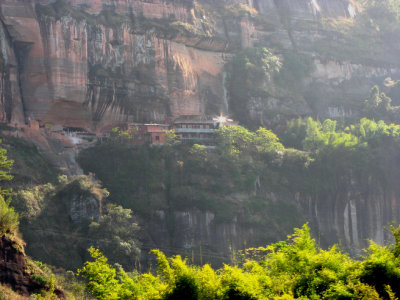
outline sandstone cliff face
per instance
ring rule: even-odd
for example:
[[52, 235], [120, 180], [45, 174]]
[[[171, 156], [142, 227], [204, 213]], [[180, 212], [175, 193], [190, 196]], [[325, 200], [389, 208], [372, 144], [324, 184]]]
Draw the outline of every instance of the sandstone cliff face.
[[379, 185], [373, 184], [374, 188], [367, 192], [361, 192], [356, 188], [350, 188], [335, 195], [311, 197], [311, 196], [302, 198], [298, 203], [310, 221], [311, 226], [320, 234], [320, 242], [325, 248], [334, 243], [340, 243], [349, 249], [356, 251], [369, 245], [369, 239], [383, 245], [393, 241], [392, 235], [388, 227], [392, 222], [400, 217], [398, 198], [398, 191], [388, 190]]
[[[265, 197], [279, 201], [288, 201], [297, 206], [298, 212], [304, 219], [299, 218], [297, 226], [301, 226], [303, 222], [308, 221], [314, 235], [321, 246], [325, 248], [338, 243], [353, 255], [360, 254], [360, 249], [368, 247], [370, 240], [383, 245], [393, 242], [393, 237], [388, 227], [393, 221], [400, 218], [399, 189], [384, 188], [379, 182], [369, 182], [371, 189], [363, 189], [354, 181], [335, 193], [308, 195], [297, 193], [284, 197], [270, 193]], [[144, 234], [142, 240], [146, 248], [158, 248], [171, 255], [179, 253], [193, 259], [196, 263], [200, 263], [200, 258], [203, 262], [209, 262], [217, 264], [233, 260], [232, 251], [242, 250], [248, 247], [264, 246], [270, 243], [285, 239], [286, 235], [291, 233], [290, 229], [284, 227], [283, 223], [275, 225], [271, 220], [267, 228], [248, 223], [249, 216], [243, 215], [238, 215], [229, 221], [218, 221], [213, 212], [194, 209], [179, 211], [174, 211], [168, 215], [168, 211], [156, 211], [151, 219], [141, 223]], [[146, 264], [149, 257], [144, 253], [142, 263]]]
[[12, 43], [11, 38], [5, 30], [4, 26], [0, 25], [0, 77], [0, 101], [1, 105], [0, 116], [0, 121], [8, 123], [18, 123], [23, 120], [24, 110], [20, 93], [19, 76], [18, 65]]
[[[247, 247], [260, 245], [259, 239], [260, 228], [254, 228], [244, 225], [236, 218], [228, 222], [216, 222], [215, 213], [194, 209], [182, 211], [174, 211], [169, 217], [166, 211], [157, 211], [151, 220], [143, 224], [144, 234], [142, 239], [146, 248], [152, 249], [156, 248], [161, 250], [170, 255], [179, 253], [190, 258], [197, 263], [212, 263], [219, 266], [222, 262], [233, 261], [232, 251], [244, 250]], [[142, 263], [146, 265], [151, 258], [143, 250], [142, 257]], [[266, 245], [264, 241], [261, 245]]]
[[[309, 20], [322, 16], [339, 17], [353, 17], [358, 9], [351, 0], [324, 1], [320, 0], [277, 1], [267, 0], [253, 0], [247, 7], [258, 10], [271, 23], [277, 26], [274, 33], [257, 29], [246, 11], [239, 7], [240, 2], [214, 4], [217, 10], [205, 1], [117, 1], [34, 0], [30, 1], [8, 0], [0, 2], [0, 37], [2, 69], [0, 91], [2, 106], [2, 121], [21, 123], [33, 119], [58, 124], [97, 129], [123, 121], [163, 121], [167, 116], [189, 114], [217, 114], [225, 109], [223, 67], [231, 52], [252, 45], [265, 38], [277, 35], [282, 42], [294, 40], [285, 28], [288, 18]], [[231, 16], [233, 6], [236, 14]]]
[[[177, 41], [159, 37], [153, 29], [147, 30], [133, 25], [140, 11], [140, 18], [154, 18], [162, 20], [173, 14], [178, 20], [187, 21], [193, 17], [193, 10], [184, 4], [128, 2], [130, 10], [125, 6], [113, 8], [112, 16], [116, 19], [107, 20], [106, 16], [103, 24], [92, 23], [87, 19], [80, 20], [77, 16], [65, 16], [55, 17], [48, 12], [49, 6], [41, 6], [36, 2], [8, 1], [0, 5], [2, 20], [1, 32], [2, 56], [4, 62], [2, 98], [7, 99], [3, 106], [4, 119], [24, 122], [22, 111], [27, 119], [35, 119], [45, 122], [93, 128], [121, 121], [163, 121], [168, 115], [193, 114], [204, 114], [207, 98], [217, 102], [222, 98], [222, 83], [221, 70], [225, 57], [220, 53], [188, 47], [184, 43], [199, 42], [177, 37]], [[99, 4], [94, 1], [87, 12], [100, 14], [106, 4]], [[125, 12], [134, 10], [136, 15], [128, 16]], [[212, 48], [212, 41], [202, 41]], [[14, 64], [14, 74], [7, 71]], [[16, 107], [14, 114], [10, 106]], [[123, 11], [124, 15], [116, 14]]]
[[358, 11], [355, 1], [347, 0], [330, 1], [328, 0], [301, 0], [295, 1], [285, 0], [281, 1], [273, 0], [253, 0], [253, 6], [261, 12], [265, 14], [271, 13], [271, 11], [277, 11], [297, 17], [295, 18], [308, 19], [313, 19], [318, 16], [333, 17], [354, 17]]
[[[348, 61], [322, 61], [318, 58], [314, 58], [315, 69], [306, 80], [305, 94], [308, 96], [305, 102], [304, 99], [293, 97], [293, 95], [278, 97], [273, 96], [252, 98], [248, 109], [250, 113], [251, 118], [266, 126], [273, 126], [285, 119], [283, 112], [288, 111], [292, 117], [296, 117], [300, 115], [315, 115], [322, 119], [328, 118], [335, 119], [354, 119], [362, 117], [358, 109], [367, 97], [371, 88], [375, 85], [381, 85], [387, 77], [394, 78], [400, 78], [400, 70], [398, 66], [376, 67], [359, 64]], [[276, 112], [276, 114], [271, 114], [271, 111]]]

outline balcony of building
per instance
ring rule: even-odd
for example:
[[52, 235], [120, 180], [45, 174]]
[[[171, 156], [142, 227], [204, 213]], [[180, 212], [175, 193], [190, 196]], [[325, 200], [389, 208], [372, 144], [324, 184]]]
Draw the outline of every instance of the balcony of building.
[[176, 128], [175, 131], [177, 133], [214, 133], [215, 129], [196, 128]]

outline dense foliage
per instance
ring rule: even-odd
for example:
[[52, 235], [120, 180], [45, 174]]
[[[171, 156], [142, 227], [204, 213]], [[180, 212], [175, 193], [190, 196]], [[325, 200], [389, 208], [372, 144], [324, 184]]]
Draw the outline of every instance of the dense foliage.
[[[344, 208], [346, 200], [349, 196], [363, 199], [382, 189], [396, 193], [400, 171], [393, 167], [400, 162], [400, 151], [399, 126], [364, 118], [353, 125], [331, 120], [320, 121], [309, 118], [289, 121], [286, 128], [279, 133], [280, 141], [273, 132], [262, 128], [254, 132], [241, 127], [224, 127], [216, 132], [214, 150], [203, 145], [175, 143], [161, 147], [134, 147], [119, 143], [106, 143], [81, 153], [80, 161], [85, 171], [95, 172], [111, 193], [110, 201], [131, 209], [147, 220], [153, 218], [154, 211], [163, 210], [168, 220], [173, 219], [173, 212], [196, 208], [215, 213], [215, 224], [234, 220], [241, 226], [260, 229], [257, 239], [272, 241], [279, 239], [292, 228], [299, 225], [304, 219], [297, 207], [305, 208], [314, 203], [301, 203], [296, 207], [293, 199], [313, 201], [321, 208], [335, 206]], [[172, 236], [175, 228], [172, 221], [167, 227]], [[327, 246], [330, 242], [322, 239], [322, 245]], [[389, 197], [391, 192], [387, 192], [384, 197]], [[104, 162], [99, 166], [98, 161]]]
[[[120, 262], [129, 272], [134, 266], [140, 245], [137, 241], [138, 230], [132, 215], [132, 210], [144, 220], [152, 218], [155, 211], [160, 210], [165, 212], [167, 220], [171, 220], [174, 212], [192, 208], [215, 213], [215, 224], [235, 220], [241, 226], [253, 228], [260, 232], [255, 241], [248, 241], [250, 245], [257, 244], [261, 241], [276, 241], [305, 220], [291, 199], [296, 199], [297, 192], [301, 197], [311, 197], [321, 205], [333, 201], [331, 197], [343, 198], [355, 185], [358, 191], [367, 193], [374, 184], [393, 190], [398, 186], [396, 180], [400, 175], [394, 166], [399, 162], [400, 130], [398, 125], [365, 119], [353, 124], [327, 120], [322, 122], [311, 118], [291, 120], [278, 136], [263, 127], [253, 132], [241, 126], [233, 127], [223, 127], [215, 133], [214, 148], [196, 144], [182, 144], [171, 136], [166, 145], [158, 147], [132, 146], [121, 136], [81, 152], [80, 161], [86, 172], [94, 172], [111, 194], [105, 202], [108, 193], [93, 176], [59, 177], [59, 182], [26, 188], [15, 193], [13, 203], [22, 216], [21, 227], [28, 244], [27, 250], [38, 259], [67, 268], [76, 268], [86, 260], [85, 249], [91, 245], [98, 247], [113, 262]], [[70, 222], [71, 203], [77, 199], [84, 199], [102, 204], [103, 212], [96, 217]], [[52, 254], [51, 258], [42, 251], [43, 242]], [[174, 222], [169, 222], [167, 230], [172, 235], [174, 231]], [[220, 261], [211, 261], [217, 265]]]
[[104, 253], [115, 261], [130, 268], [133, 268], [140, 252], [139, 244], [137, 240], [137, 236], [139, 228], [134, 219], [131, 210], [109, 203], [105, 207], [102, 215], [98, 222], [94, 221], [89, 225], [89, 235], [94, 241], [94, 246], [98, 247]]
[[[155, 211], [160, 210], [166, 213], [168, 219], [173, 216], [174, 211], [183, 211], [190, 208], [213, 212], [216, 224], [237, 218], [240, 224], [263, 228], [262, 235], [267, 239], [277, 239], [288, 233], [290, 229], [302, 223], [303, 219], [295, 206], [284, 199], [278, 202], [260, 195], [258, 191], [261, 187], [256, 183], [262, 175], [273, 177], [271, 165], [278, 167], [281, 156], [285, 156], [283, 146], [272, 131], [261, 128], [255, 132], [239, 127], [224, 127], [217, 131], [215, 139], [216, 149], [197, 144], [173, 143], [161, 147], [133, 146], [122, 143], [111, 142], [102, 144], [94, 148], [81, 152], [79, 159], [81, 166], [88, 172], [94, 172], [110, 192], [109, 201], [131, 209], [145, 219], [152, 219]], [[172, 235], [175, 228], [172, 221], [168, 228]]]
[[[399, 126], [381, 121], [376, 122], [365, 118], [354, 124], [349, 125], [328, 119], [323, 122], [309, 118], [304, 119], [298, 118], [288, 122], [285, 130], [280, 131], [281, 143], [274, 132], [261, 128], [254, 132], [240, 126], [234, 127], [223, 127], [216, 132], [215, 139], [216, 150], [211, 150], [202, 145], [177, 143], [162, 147], [133, 147], [119, 143], [106, 143], [83, 152], [79, 158], [84, 170], [96, 173], [111, 193], [110, 199], [114, 202], [134, 210], [142, 216], [147, 216], [156, 209], [194, 207], [214, 211], [222, 220], [237, 215], [238, 211], [249, 210], [249, 215], [256, 216], [260, 207], [252, 211], [253, 204], [259, 205], [268, 203], [268, 199], [261, 201], [258, 195], [266, 191], [280, 193], [301, 192], [314, 195], [319, 192], [327, 197], [340, 188], [344, 193], [350, 180], [362, 190], [368, 180], [375, 179], [385, 187], [396, 186], [397, 170], [391, 167], [399, 160]], [[248, 200], [241, 203], [229, 200], [229, 195], [240, 193]], [[98, 161], [105, 162], [99, 166]]]
[[264, 247], [249, 249], [241, 253], [241, 259], [234, 265], [224, 265], [221, 269], [213, 270], [208, 264], [201, 266], [190, 265], [179, 255], [169, 258], [157, 249], [153, 251], [157, 258], [158, 266], [156, 275], [150, 272], [145, 274], [127, 273], [121, 268], [116, 268], [107, 263], [107, 258], [100, 252], [93, 248], [89, 250], [94, 261], [87, 263], [77, 272], [88, 280], [87, 289], [98, 299], [248, 299], [395, 299], [400, 296], [400, 258], [397, 253], [399, 228], [394, 229], [396, 240], [394, 246], [383, 247], [372, 242], [360, 260], [355, 260], [340, 250], [338, 246], [334, 246], [327, 250], [320, 249], [312, 238], [308, 226], [304, 225], [301, 229], [295, 229], [294, 234], [289, 236], [287, 242], [280, 242]]
[[357, 123], [351, 125], [339, 124], [335, 121], [329, 120], [321, 122], [308, 118], [289, 121], [286, 130], [282, 135], [282, 141], [286, 145], [307, 151], [312, 160], [300, 186], [312, 191], [310, 181], [314, 192], [325, 198], [335, 193], [345, 193], [351, 186], [356, 187], [360, 193], [368, 193], [368, 182], [390, 189], [397, 188], [396, 178], [400, 175], [397, 169], [391, 167], [400, 161], [400, 151], [399, 125], [387, 124], [383, 121], [375, 121], [364, 118]]
[[[106, 204], [106, 199], [109, 194], [92, 175], [68, 176], [60, 175], [56, 184], [49, 183], [19, 190], [14, 193], [12, 203], [21, 215], [21, 231], [27, 244], [27, 252], [35, 258], [50, 264], [59, 266], [69, 269], [74, 269], [81, 265], [86, 259], [86, 249], [92, 245], [97, 247], [107, 254], [113, 262], [119, 262], [127, 268], [133, 268], [135, 260], [139, 252], [136, 234], [138, 229], [130, 209], [124, 209], [123, 207], [111, 204]], [[44, 246], [52, 255], [42, 251]], [[85, 211], [84, 216], [79, 210]]]
[[5, 234], [13, 234], [17, 232], [19, 223], [18, 215], [15, 211], [13, 207], [9, 205], [11, 201], [6, 201], [3, 196], [0, 196], [0, 236], [4, 235]]
[[[399, 123], [400, 119], [400, 106], [392, 105], [392, 98], [388, 96], [384, 93], [380, 91], [379, 86], [376, 85], [372, 88], [368, 97], [365, 101], [363, 108], [363, 112], [367, 117], [379, 120], [384, 120], [386, 121]], [[393, 88], [392, 97], [394, 97], [395, 102], [399, 102], [400, 98], [396, 91], [396, 83], [392, 83]]]

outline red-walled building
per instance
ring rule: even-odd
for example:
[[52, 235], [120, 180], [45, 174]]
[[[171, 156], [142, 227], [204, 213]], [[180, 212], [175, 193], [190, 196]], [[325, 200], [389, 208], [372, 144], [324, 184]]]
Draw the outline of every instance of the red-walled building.
[[128, 129], [132, 135], [133, 139], [133, 144], [144, 144], [146, 143], [154, 145], [161, 145], [165, 143], [165, 137], [169, 129], [169, 124], [148, 124], [130, 123]]

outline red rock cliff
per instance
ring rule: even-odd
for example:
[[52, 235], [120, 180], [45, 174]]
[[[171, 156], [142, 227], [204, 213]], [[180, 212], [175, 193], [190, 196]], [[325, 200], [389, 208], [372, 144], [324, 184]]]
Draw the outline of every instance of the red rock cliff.
[[[223, 108], [224, 98], [222, 68], [228, 55], [243, 46], [252, 46], [260, 36], [247, 17], [248, 13], [239, 2], [212, 4], [219, 8], [218, 14], [211, 4], [191, 1], [87, 0], [3, 0], [0, 4], [0, 80], [1, 121], [17, 123], [32, 119], [59, 124], [93, 128], [99, 128], [122, 121], [161, 121], [167, 116], [188, 114], [219, 113]], [[329, 1], [325, 0], [297, 0], [289, 6], [289, 1], [254, 0], [244, 6], [270, 15], [271, 22], [279, 22], [279, 10], [287, 6], [293, 13], [304, 18], [312, 18], [320, 14], [331, 16], [347, 16], [353, 12], [352, 1], [346, 0]], [[235, 15], [224, 15], [226, 7], [236, 7]]]

